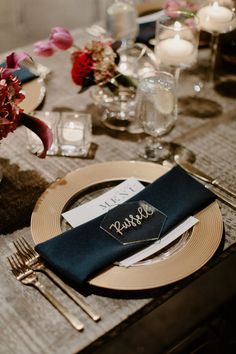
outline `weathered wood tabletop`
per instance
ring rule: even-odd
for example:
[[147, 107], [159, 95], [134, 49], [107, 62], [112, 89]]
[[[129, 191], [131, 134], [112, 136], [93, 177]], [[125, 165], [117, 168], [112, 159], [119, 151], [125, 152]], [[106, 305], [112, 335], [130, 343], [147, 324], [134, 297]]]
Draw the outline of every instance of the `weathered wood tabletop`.
[[[166, 289], [160, 289], [152, 293], [140, 294], [139, 298], [134, 294], [126, 294], [125, 298], [120, 294], [113, 293], [112, 297], [105, 293], [94, 293], [86, 295], [86, 300], [102, 317], [101, 322], [95, 323], [58, 289], [44, 277], [39, 277], [49, 288], [84, 324], [86, 329], [81, 333], [76, 332], [58, 312], [34, 289], [23, 285], [14, 279], [9, 269], [6, 258], [14, 251], [13, 240], [23, 236], [33, 245], [29, 225], [10, 234], [0, 235], [0, 261], [1, 265], [0, 280], [0, 300], [1, 304], [0, 329], [0, 353], [9, 354], [47, 354], [74, 353], [82, 351], [100, 343], [105, 336], [112, 333], [124, 323], [131, 323], [167, 300], [194, 278], [172, 285]], [[43, 58], [39, 61], [53, 71], [46, 83], [47, 93], [41, 110], [85, 110], [93, 113], [94, 127], [93, 141], [97, 146], [94, 159], [84, 159], [53, 156], [40, 161], [27, 150], [25, 141], [26, 137], [24, 127], [19, 127], [15, 133], [9, 135], [7, 139], [1, 142], [0, 157], [9, 160], [9, 163], [18, 165], [21, 171], [34, 170], [48, 183], [52, 182], [78, 167], [82, 167], [105, 161], [126, 160], [137, 160], [137, 139], [134, 135], [112, 132], [105, 128], [99, 127], [100, 111], [92, 102], [89, 92], [78, 95], [76, 86], [72, 82], [70, 76], [70, 61], [68, 53], [57, 52], [52, 58]], [[196, 165], [209, 174], [217, 178], [226, 186], [236, 191], [235, 183], [236, 151], [236, 122], [235, 115], [236, 103], [235, 99], [220, 96], [213, 92], [209, 92], [209, 96], [222, 104], [224, 113], [212, 119], [200, 119], [189, 115], [185, 116], [180, 113], [175, 129], [171, 133], [169, 138], [180, 142], [192, 150], [197, 156]], [[222, 202], [219, 202], [225, 226], [225, 249], [236, 241], [236, 234], [235, 211]], [[183, 73], [181, 81], [181, 91], [189, 93], [189, 87]], [[27, 52], [32, 53], [32, 46], [24, 48]], [[80, 42], [80, 31], [77, 38]], [[201, 272], [197, 276], [201, 276]]]

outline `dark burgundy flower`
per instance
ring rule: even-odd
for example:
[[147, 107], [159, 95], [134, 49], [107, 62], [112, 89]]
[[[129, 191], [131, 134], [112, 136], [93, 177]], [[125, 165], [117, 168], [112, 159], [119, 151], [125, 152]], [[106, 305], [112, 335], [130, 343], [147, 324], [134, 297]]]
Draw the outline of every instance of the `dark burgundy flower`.
[[45, 123], [38, 119], [27, 115], [23, 111], [19, 106], [19, 104], [25, 97], [21, 90], [22, 90], [21, 83], [12, 73], [12, 71], [19, 68], [19, 62], [24, 59], [29, 57], [24, 53], [17, 54], [12, 52], [6, 59], [6, 67], [0, 69], [0, 140], [7, 137], [9, 133], [14, 131], [19, 123], [21, 123], [36, 133], [42, 141], [44, 148], [43, 152], [39, 156], [40, 158], [44, 158], [48, 149], [49, 149], [52, 143], [52, 134], [51, 130]]
[[13, 132], [16, 128], [19, 121], [21, 112], [24, 111], [17, 105], [26, 97], [20, 92], [22, 88], [21, 87], [20, 82], [16, 77], [9, 73], [6, 75], [5, 71], [8, 70], [4, 68], [0, 68], [0, 140], [8, 135], [9, 132]]
[[51, 145], [53, 141], [53, 137], [51, 129], [41, 120], [36, 117], [34, 117], [24, 113], [21, 113], [20, 120], [21, 123], [40, 137], [41, 140], [44, 148], [41, 154], [37, 155], [40, 158], [45, 158], [47, 152]]

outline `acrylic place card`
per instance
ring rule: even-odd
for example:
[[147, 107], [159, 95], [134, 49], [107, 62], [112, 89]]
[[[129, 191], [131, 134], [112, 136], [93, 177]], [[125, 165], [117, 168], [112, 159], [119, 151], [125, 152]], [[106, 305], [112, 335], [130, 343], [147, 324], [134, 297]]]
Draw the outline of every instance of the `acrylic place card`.
[[159, 238], [167, 217], [165, 214], [144, 200], [140, 200], [138, 201], [126, 202], [119, 205], [106, 213], [100, 225], [103, 230], [113, 237], [119, 242], [123, 244], [139, 243], [153, 240], [157, 240]]

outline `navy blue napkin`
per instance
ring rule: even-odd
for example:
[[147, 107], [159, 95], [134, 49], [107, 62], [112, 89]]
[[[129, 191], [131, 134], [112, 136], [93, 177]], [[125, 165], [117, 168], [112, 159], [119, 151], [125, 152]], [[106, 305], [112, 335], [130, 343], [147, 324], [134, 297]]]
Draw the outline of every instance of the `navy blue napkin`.
[[[99, 271], [110, 265], [115, 261], [120, 260], [142, 248], [147, 245], [146, 243], [141, 246], [138, 244], [123, 245], [100, 228], [100, 224], [104, 216], [100, 216], [82, 225], [61, 234], [36, 246], [36, 250], [57, 273], [75, 284], [79, 284], [84, 281], [90, 278]], [[167, 219], [162, 230], [162, 236], [172, 228], [189, 216], [202, 209], [215, 200], [215, 196], [201, 184], [191, 177], [180, 167], [176, 166], [149, 185], [142, 191], [129, 200], [135, 201], [144, 200], [167, 215]]]
[[156, 21], [150, 21], [152, 22], [144, 23], [140, 24], [139, 27], [139, 32], [136, 39], [137, 42], [143, 43], [149, 46], [150, 46], [149, 40], [155, 38]]
[[[29, 69], [25, 68], [21, 68], [18, 70], [16, 70], [12, 73], [22, 82], [20, 83], [25, 83], [37, 78], [38, 76], [32, 73]], [[4, 67], [5, 65], [5, 63], [2, 63], [1, 62], [0, 67]]]

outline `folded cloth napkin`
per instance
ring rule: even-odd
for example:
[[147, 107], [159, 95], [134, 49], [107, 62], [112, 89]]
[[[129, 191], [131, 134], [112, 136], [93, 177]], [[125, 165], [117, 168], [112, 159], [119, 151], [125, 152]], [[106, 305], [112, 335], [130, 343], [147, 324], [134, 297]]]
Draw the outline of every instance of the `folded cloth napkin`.
[[[110, 265], [115, 261], [120, 260], [146, 246], [147, 242], [141, 246], [138, 244], [123, 245], [100, 228], [100, 224], [104, 217], [103, 215], [71, 230], [65, 232], [49, 240], [37, 245], [35, 249], [46, 261], [53, 268], [62, 276], [75, 284], [79, 284], [91, 277], [97, 272]], [[200, 210], [215, 200], [215, 196], [201, 184], [191, 177], [180, 167], [176, 166], [149, 185], [143, 190], [128, 201], [135, 201], [144, 200], [167, 215], [166, 221], [162, 230], [162, 236], [168, 231], [187, 217]]]
[[[29, 69], [25, 68], [20, 68], [20, 69], [13, 72], [13, 74], [22, 82], [20, 83], [25, 83], [34, 79], [38, 77], [38, 76], [32, 73]], [[4, 67], [5, 65], [5, 63], [1, 63], [0, 66], [0, 67]]]
[[140, 42], [145, 44], [149, 46], [150, 46], [149, 40], [154, 38], [155, 37], [156, 21], [150, 21], [152, 22], [144, 23], [140, 24], [139, 26], [139, 30], [138, 35], [136, 39], [137, 42]]

